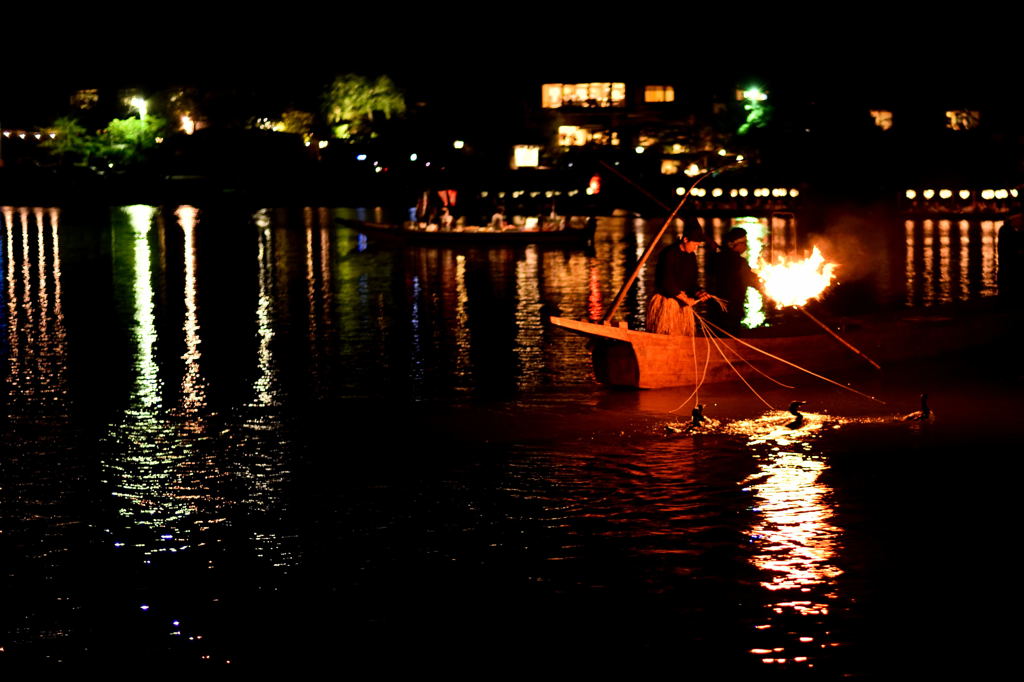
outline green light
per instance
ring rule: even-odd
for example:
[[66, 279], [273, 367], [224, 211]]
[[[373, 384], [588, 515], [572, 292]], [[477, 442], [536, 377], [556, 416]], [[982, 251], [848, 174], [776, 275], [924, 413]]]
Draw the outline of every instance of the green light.
[[763, 92], [756, 86], [743, 91], [743, 97], [748, 100], [753, 101], [763, 101], [767, 99], [767, 94]]

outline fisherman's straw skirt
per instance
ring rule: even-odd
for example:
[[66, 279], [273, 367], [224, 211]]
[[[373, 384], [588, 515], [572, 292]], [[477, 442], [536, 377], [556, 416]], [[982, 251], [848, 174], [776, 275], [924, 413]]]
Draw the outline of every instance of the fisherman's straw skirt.
[[670, 335], [695, 336], [695, 323], [692, 307], [681, 304], [678, 299], [665, 297], [656, 293], [649, 299], [646, 323], [647, 332]]

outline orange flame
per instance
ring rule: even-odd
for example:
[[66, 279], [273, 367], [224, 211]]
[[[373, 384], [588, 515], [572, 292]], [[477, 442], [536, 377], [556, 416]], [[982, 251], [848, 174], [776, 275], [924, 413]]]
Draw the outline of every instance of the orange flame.
[[814, 247], [811, 256], [803, 260], [784, 260], [776, 264], [768, 264], [762, 261], [757, 268], [757, 273], [762, 280], [765, 294], [779, 306], [802, 306], [811, 299], [820, 296], [831, 283], [835, 277], [836, 264], [827, 262], [817, 247]]

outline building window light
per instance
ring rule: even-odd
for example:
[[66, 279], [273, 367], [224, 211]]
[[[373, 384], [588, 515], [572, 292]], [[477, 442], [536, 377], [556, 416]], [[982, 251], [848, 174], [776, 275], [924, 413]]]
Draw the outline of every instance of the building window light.
[[675, 98], [674, 93], [674, 87], [669, 85], [646, 85], [644, 92], [644, 101], [650, 103], [673, 102]]
[[871, 110], [870, 113], [874, 120], [874, 124], [879, 128], [883, 130], [888, 130], [892, 128], [893, 124], [893, 116], [892, 111], [886, 110]]
[[559, 108], [566, 106], [586, 107], [595, 108], [618, 107], [625, 105], [625, 84], [613, 82], [592, 82], [588, 83], [548, 83], [542, 85], [542, 108]]
[[541, 147], [538, 145], [516, 145], [513, 149], [513, 154], [512, 169], [531, 167], [536, 168], [539, 164], [539, 156]]
[[975, 128], [979, 125], [980, 115], [980, 111], [962, 110], [951, 110], [946, 112], [947, 123], [946, 126], [949, 130], [962, 131]]

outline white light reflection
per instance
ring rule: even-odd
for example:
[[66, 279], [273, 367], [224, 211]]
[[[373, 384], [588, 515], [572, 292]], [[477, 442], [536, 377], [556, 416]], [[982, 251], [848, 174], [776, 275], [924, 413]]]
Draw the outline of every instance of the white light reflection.
[[269, 224], [259, 228], [257, 255], [259, 265], [256, 315], [258, 343], [257, 360], [258, 375], [253, 385], [253, 404], [262, 407], [276, 406], [280, 405], [277, 375], [277, 369], [272, 350], [272, 342], [274, 334], [273, 306], [274, 292], [273, 232]]
[[[242, 501], [250, 510], [257, 525], [249, 535], [257, 554], [275, 567], [286, 568], [295, 562], [295, 553], [286, 542], [287, 536], [280, 531], [280, 516], [285, 511], [282, 490], [290, 474], [285, 462], [285, 457], [291, 446], [281, 412], [284, 399], [274, 347], [277, 324], [276, 307], [284, 304], [278, 297], [277, 271], [275, 254], [279, 235], [286, 235], [284, 230], [275, 230], [274, 220], [268, 212], [262, 211], [253, 216], [257, 239], [257, 292], [255, 316], [257, 337], [257, 376], [251, 387], [252, 397], [242, 409], [240, 429], [231, 437], [231, 449], [238, 480], [244, 491]], [[289, 254], [281, 252], [281, 261], [286, 263]], [[281, 239], [281, 249], [287, 248], [287, 242]]]
[[[194, 502], [180, 490], [178, 467], [185, 454], [173, 426], [168, 423], [163, 408], [163, 389], [156, 354], [158, 340], [153, 281], [151, 233], [156, 212], [153, 207], [137, 205], [119, 209], [122, 218], [127, 220], [127, 229], [114, 222], [115, 281], [129, 282], [132, 307], [133, 370], [134, 378], [128, 406], [110, 428], [110, 437], [115, 451], [102, 464], [111, 481], [113, 495], [120, 500], [118, 512], [130, 526], [146, 531], [136, 544], [146, 555], [183, 547], [187, 541], [162, 538], [169, 530], [178, 528], [193, 511]], [[121, 235], [127, 231], [127, 249], [121, 246]]]
[[197, 302], [197, 256], [195, 240], [195, 230], [198, 219], [198, 210], [191, 206], [185, 205], [178, 208], [175, 212], [184, 235], [184, 250], [185, 284], [184, 288], [185, 300], [185, 319], [183, 327], [186, 349], [182, 358], [185, 364], [181, 387], [181, 404], [183, 413], [197, 418], [205, 404], [205, 383], [200, 372], [201, 344]]

